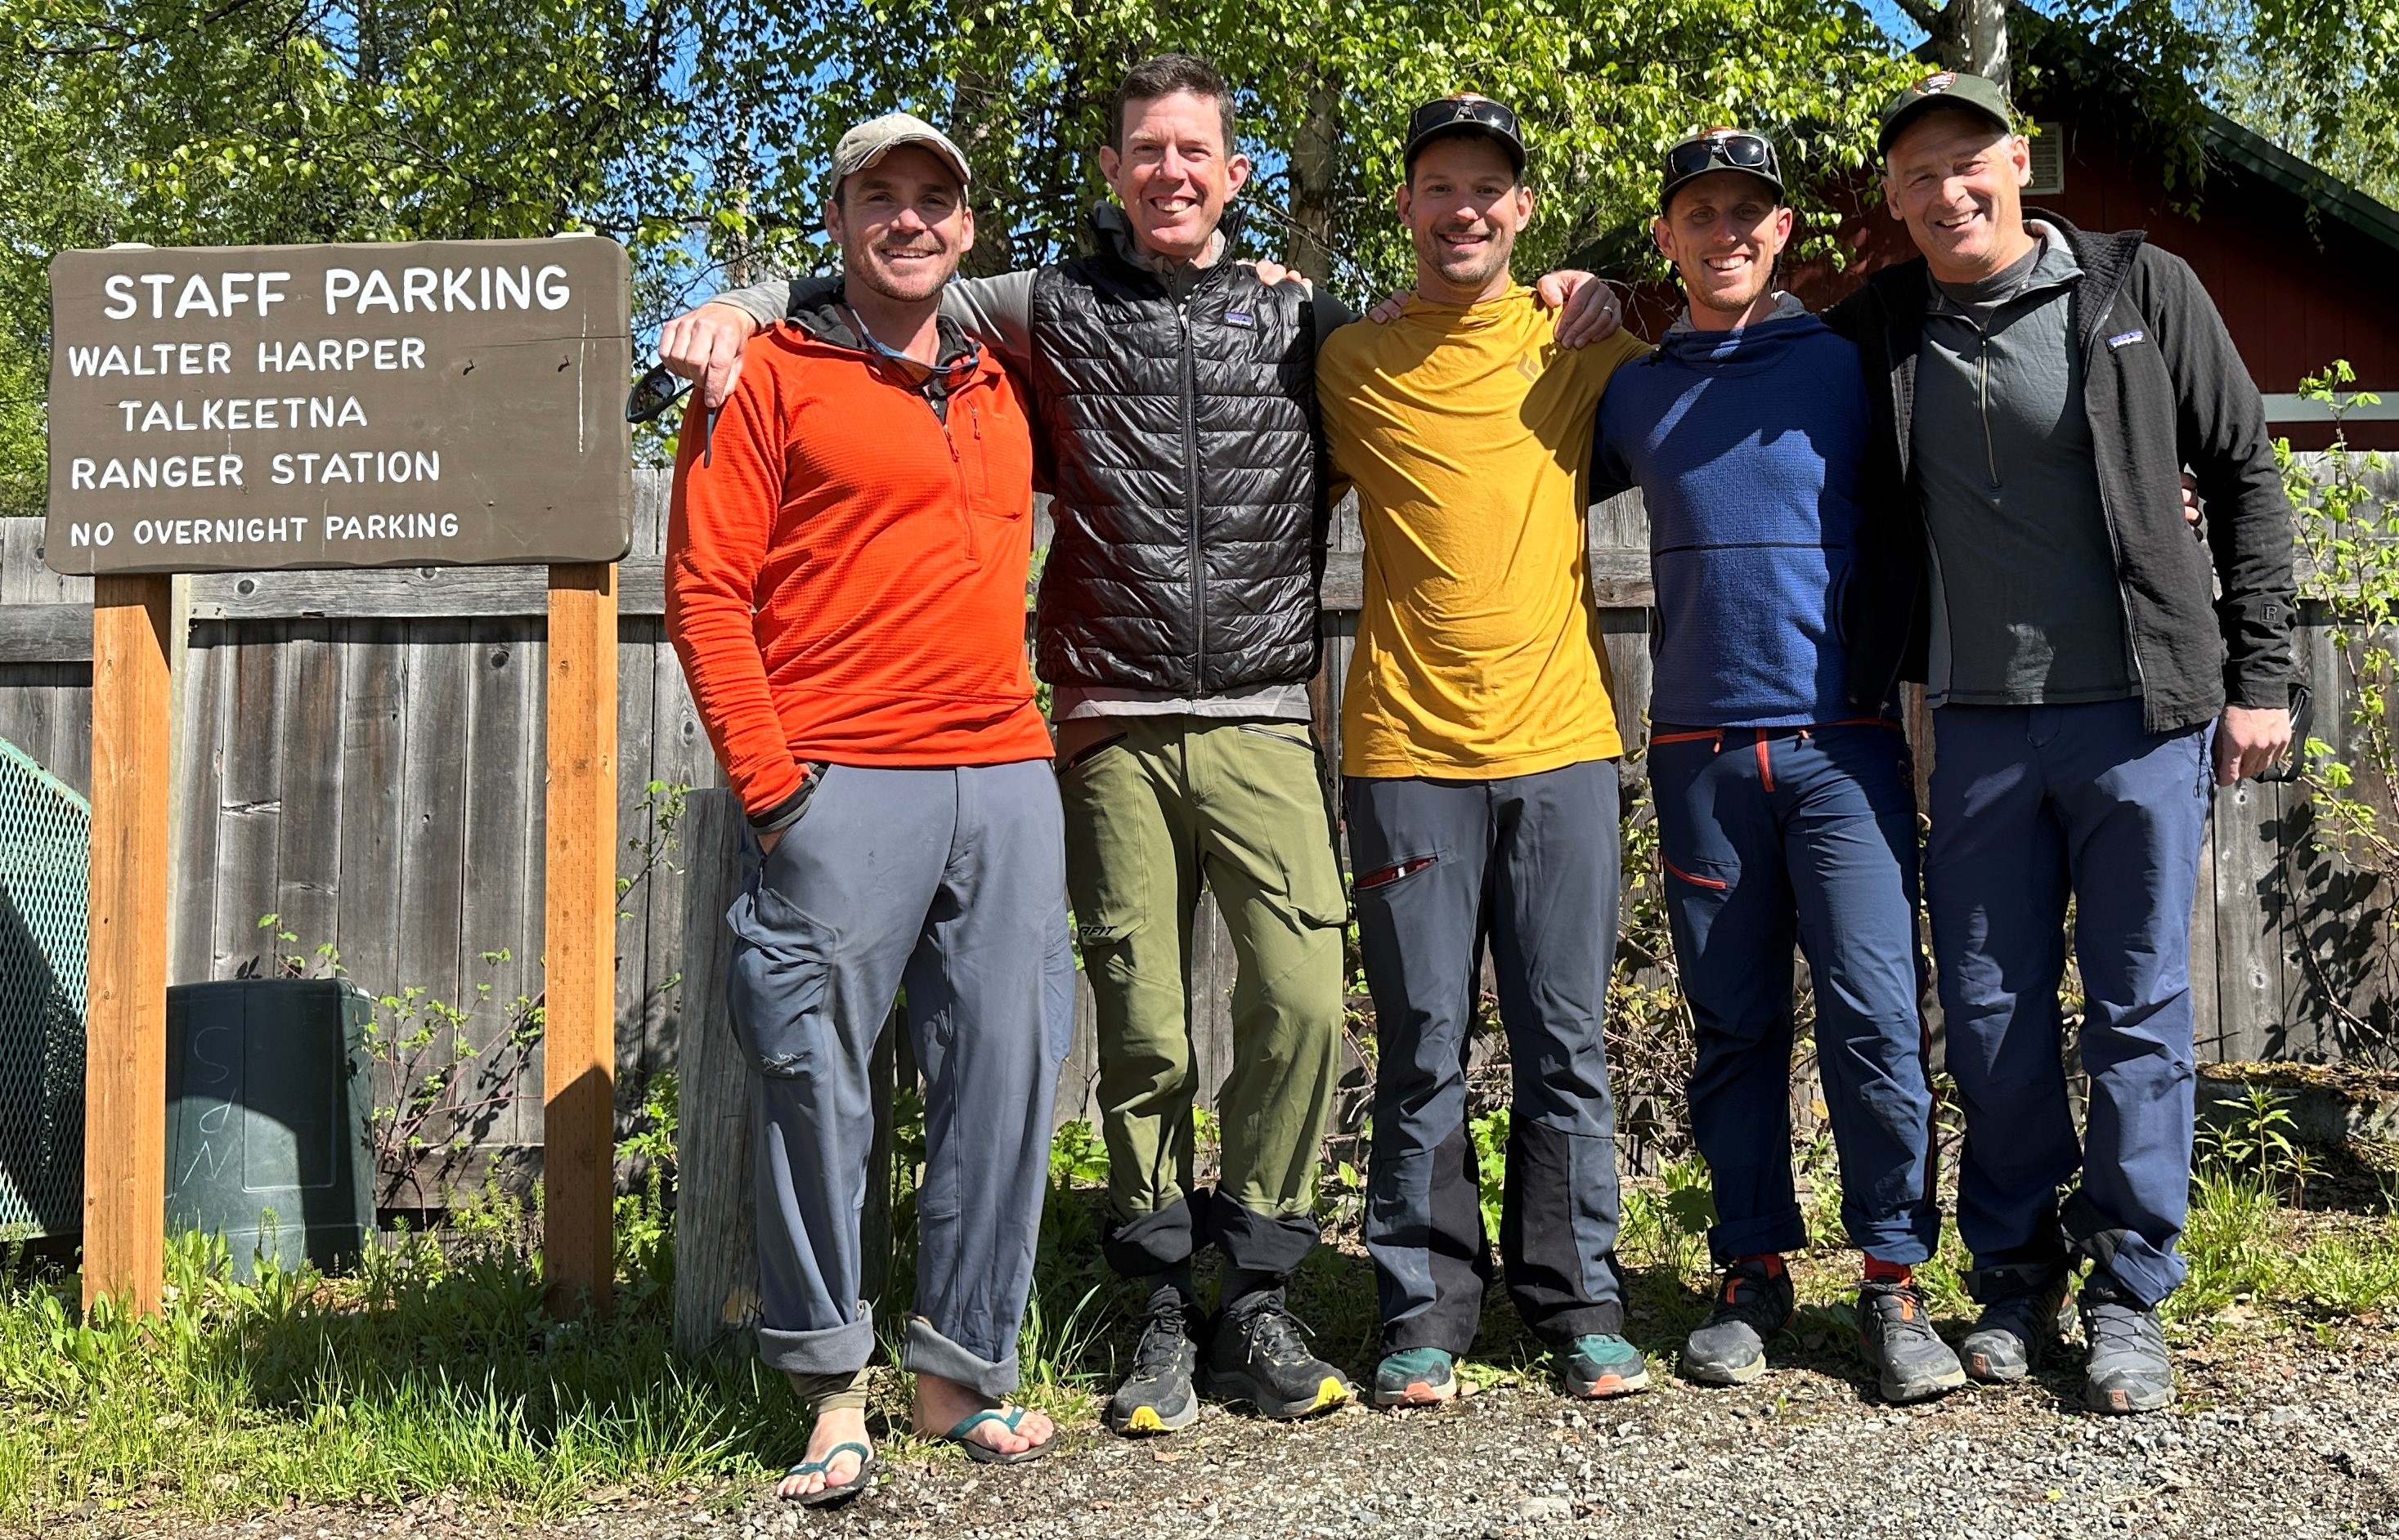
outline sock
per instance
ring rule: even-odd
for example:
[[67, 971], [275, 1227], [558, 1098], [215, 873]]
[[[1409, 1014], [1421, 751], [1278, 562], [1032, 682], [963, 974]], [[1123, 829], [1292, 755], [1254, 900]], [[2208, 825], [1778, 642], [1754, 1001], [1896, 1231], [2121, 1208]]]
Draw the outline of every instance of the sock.
[[1781, 1253], [1758, 1253], [1736, 1257], [1732, 1260], [1734, 1266], [1745, 1263], [1762, 1263], [1769, 1278], [1784, 1277], [1786, 1270], [1784, 1261]]
[[1220, 1281], [1219, 1310], [1228, 1311], [1255, 1296], [1271, 1292], [1280, 1295], [1285, 1278], [1280, 1274], [1227, 1265]]
[[1884, 1282], [1904, 1285], [1913, 1285], [1912, 1266], [1905, 1263], [1888, 1262], [1867, 1254], [1864, 1260], [1864, 1280], [1868, 1283]]
[[787, 1371], [790, 1382], [812, 1415], [834, 1410], [866, 1411], [868, 1403], [869, 1371], [863, 1367], [851, 1372], [808, 1373]]

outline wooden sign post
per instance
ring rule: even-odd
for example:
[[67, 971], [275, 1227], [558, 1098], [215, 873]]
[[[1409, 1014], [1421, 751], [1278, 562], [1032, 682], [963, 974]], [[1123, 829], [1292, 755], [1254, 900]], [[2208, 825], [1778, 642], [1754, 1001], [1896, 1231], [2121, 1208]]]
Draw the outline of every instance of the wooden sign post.
[[544, 1128], [544, 1276], [553, 1311], [572, 1315], [579, 1294], [603, 1312], [612, 1304], [617, 797], [617, 600], [614, 565], [553, 565], [549, 588], [547, 853], [545, 882]]
[[616, 566], [630, 537], [630, 434], [619, 408], [630, 372], [630, 269], [623, 249], [602, 239], [66, 251], [52, 262], [47, 564], [95, 579], [84, 1297], [140, 1312], [158, 1307], [164, 1247], [167, 954], [174, 573], [509, 563], [551, 568], [546, 944], [546, 1268], [558, 1308], [609, 1304], [612, 1262], [617, 665]]
[[103, 1295], [133, 1313], [155, 1313], [160, 1302], [165, 1201], [167, 921], [169, 890], [171, 576], [100, 575], [95, 582], [93, 624], [91, 838], [87, 1013], [87, 1089], [82, 1291], [87, 1310]]

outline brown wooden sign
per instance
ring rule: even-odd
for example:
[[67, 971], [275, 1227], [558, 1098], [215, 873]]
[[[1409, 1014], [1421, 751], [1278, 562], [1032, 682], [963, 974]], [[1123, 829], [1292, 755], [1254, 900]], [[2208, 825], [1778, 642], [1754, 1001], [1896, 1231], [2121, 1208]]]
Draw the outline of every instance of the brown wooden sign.
[[616, 561], [630, 543], [630, 436], [620, 409], [630, 371], [629, 263], [615, 241], [577, 236], [535, 240], [66, 251], [53, 261], [47, 562], [61, 573], [82, 574]]

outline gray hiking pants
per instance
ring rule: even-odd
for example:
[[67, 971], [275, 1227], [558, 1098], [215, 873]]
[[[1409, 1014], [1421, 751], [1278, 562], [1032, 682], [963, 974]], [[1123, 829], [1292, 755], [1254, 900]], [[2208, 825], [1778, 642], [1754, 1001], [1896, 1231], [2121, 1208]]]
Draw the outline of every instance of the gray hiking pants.
[[726, 916], [737, 939], [729, 986], [735, 1030], [752, 1067], [763, 1360], [793, 1373], [846, 1373], [864, 1367], [876, 1342], [871, 1308], [861, 1298], [861, 1222], [874, 1119], [868, 1062], [896, 994], [905, 985], [905, 1019], [924, 1083], [924, 1174], [916, 1196], [919, 1250], [902, 1364], [1000, 1397], [1018, 1385], [1017, 1339], [1030, 1283], [1047, 1179], [1054, 1088], [1072, 1030], [1074, 971], [1065, 911], [1061, 807], [1047, 761], [961, 768], [829, 767], [804, 817], [786, 832]]
[[1466, 1066], [1474, 1033], [1483, 948], [1490, 945], [1512, 1077], [1499, 1249], [1511, 1296], [1525, 1324], [1552, 1346], [1622, 1329], [1622, 1281], [1615, 1251], [1620, 1215], [1612, 1101], [1605, 1056], [1605, 1005], [1618, 937], [1620, 850], [1618, 766], [1596, 760], [1526, 776], [1484, 781], [1350, 777], [1345, 788], [1361, 950], [1379, 1040], [1364, 1236], [1376, 1265], [1385, 1353], [1428, 1345], [1463, 1356], [1474, 1340], [1490, 1264], [1467, 1106]]

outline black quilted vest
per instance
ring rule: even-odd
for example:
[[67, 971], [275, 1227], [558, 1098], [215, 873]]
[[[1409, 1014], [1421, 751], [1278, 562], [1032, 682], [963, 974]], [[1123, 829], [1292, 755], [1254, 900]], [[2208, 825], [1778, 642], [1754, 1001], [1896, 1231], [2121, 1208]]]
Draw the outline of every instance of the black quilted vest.
[[1037, 654], [1040, 676], [1053, 684], [1125, 688], [1196, 696], [1308, 680], [1318, 666], [1317, 617], [1324, 529], [1311, 302], [1297, 283], [1267, 289], [1248, 265], [1228, 262], [1164, 275], [1137, 261], [1122, 211], [1105, 204], [1091, 217], [1099, 253], [1042, 269], [1032, 292], [1032, 384], [1053, 493], [1054, 534], [1039, 589]]

